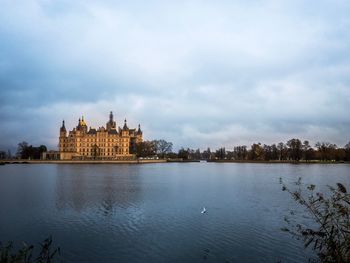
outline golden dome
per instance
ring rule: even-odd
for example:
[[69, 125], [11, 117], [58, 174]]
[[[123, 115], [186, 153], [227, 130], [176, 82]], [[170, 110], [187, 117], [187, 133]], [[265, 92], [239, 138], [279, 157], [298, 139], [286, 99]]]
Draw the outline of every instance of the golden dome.
[[85, 121], [83, 115], [82, 118], [80, 122], [80, 125], [83, 126], [87, 126], [86, 122]]

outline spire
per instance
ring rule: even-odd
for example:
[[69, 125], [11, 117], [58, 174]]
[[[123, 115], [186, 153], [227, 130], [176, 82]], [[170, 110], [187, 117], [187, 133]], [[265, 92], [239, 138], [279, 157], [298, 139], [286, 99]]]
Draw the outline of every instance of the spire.
[[114, 112], [110, 111], [109, 118], [108, 122], [106, 123], [106, 127], [108, 131], [115, 130], [116, 128], [116, 121], [115, 123], [113, 113]]
[[81, 119], [79, 117], [77, 128], [79, 129], [81, 126]]
[[81, 123], [82, 126], [86, 126], [86, 122], [84, 120], [84, 116], [82, 116]]
[[66, 132], [65, 123], [64, 119], [62, 122], [62, 125], [60, 129], [61, 132]]
[[124, 123], [123, 130], [128, 130], [127, 124], [127, 120], [125, 118]]
[[142, 134], [141, 127], [139, 123], [138, 128], [137, 134]]

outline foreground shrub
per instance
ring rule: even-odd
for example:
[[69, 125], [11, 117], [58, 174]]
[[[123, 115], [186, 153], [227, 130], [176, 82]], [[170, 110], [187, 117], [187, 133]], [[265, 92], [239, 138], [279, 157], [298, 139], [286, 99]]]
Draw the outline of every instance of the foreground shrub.
[[17, 251], [13, 252], [13, 242], [8, 242], [4, 247], [0, 242], [0, 263], [49, 263], [54, 262], [54, 256], [56, 259], [56, 255], [60, 253], [60, 249], [58, 247], [52, 251], [52, 238], [50, 237], [43, 241], [40, 245], [40, 250], [39, 254], [35, 257], [33, 255], [34, 250], [34, 246], [23, 243], [23, 247]]
[[295, 184], [296, 190], [290, 190], [283, 182], [281, 178], [282, 190], [288, 192], [296, 202], [303, 206], [308, 214], [308, 218], [312, 220], [312, 227], [308, 227], [297, 221], [293, 211], [291, 211], [291, 217], [286, 217], [285, 219], [289, 227], [283, 228], [282, 230], [290, 233], [294, 236], [304, 241], [305, 248], [310, 247], [317, 253], [320, 262], [335, 262], [337, 263], [350, 262], [350, 196], [343, 184], [338, 183], [336, 187], [328, 186], [329, 194], [327, 195], [316, 191], [316, 185], [303, 185], [300, 178]]

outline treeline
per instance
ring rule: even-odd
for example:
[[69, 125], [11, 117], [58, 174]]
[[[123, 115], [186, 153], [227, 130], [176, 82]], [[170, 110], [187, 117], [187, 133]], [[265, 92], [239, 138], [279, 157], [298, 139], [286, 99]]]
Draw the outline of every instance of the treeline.
[[30, 145], [26, 142], [25, 141], [20, 143], [19, 142], [17, 150], [16, 157], [22, 159], [40, 159], [42, 154], [42, 153], [47, 151], [47, 147], [45, 145], [41, 145], [37, 147]]
[[[277, 144], [270, 145], [258, 143], [254, 143], [249, 147], [245, 145], [235, 146], [230, 151], [223, 147], [218, 149], [212, 150], [208, 148], [202, 151], [200, 149], [182, 148], [176, 152], [173, 151], [173, 143], [162, 139], [160, 140], [144, 141], [133, 146], [129, 151], [135, 154], [139, 158], [164, 158], [190, 160], [226, 160], [249, 161], [309, 161], [313, 160], [324, 161], [350, 161], [350, 142], [343, 147], [339, 147], [335, 144], [328, 142], [318, 142], [313, 146], [307, 141], [302, 141], [299, 139], [291, 139], [285, 143], [281, 142]], [[15, 157], [22, 159], [40, 159], [43, 152], [47, 151], [46, 145], [41, 145], [37, 147], [30, 145], [26, 142], [20, 142], [18, 146], [17, 152]], [[11, 159], [12, 157], [10, 152], [0, 151], [0, 159]]]
[[224, 148], [220, 148], [212, 151], [209, 147], [203, 151], [199, 149], [182, 148], [177, 152], [172, 152], [172, 143], [164, 140], [145, 141], [138, 145], [136, 153], [138, 157], [178, 158], [185, 160], [226, 160], [249, 161], [309, 161], [313, 160], [326, 161], [350, 161], [350, 142], [343, 147], [339, 147], [335, 144], [327, 142], [318, 142], [313, 146], [307, 141], [302, 141], [299, 139], [291, 139], [285, 143], [281, 142], [277, 144], [270, 145], [258, 143], [254, 143], [249, 147], [243, 145], [233, 147], [233, 150], [227, 150]]
[[6, 151], [8, 152], [4, 151], [0, 151], [0, 160], [11, 159], [12, 159], [12, 155], [10, 150]]
[[267, 145], [268, 144], [254, 143], [249, 148], [246, 146], [237, 146], [233, 148], [233, 151], [227, 151], [223, 148], [217, 149], [213, 155], [212, 153], [210, 159], [228, 159], [237, 160], [268, 161], [301, 161], [299, 160], [308, 161], [314, 160], [325, 161], [350, 161], [350, 142], [342, 148], [334, 144], [327, 142], [318, 142], [312, 147], [308, 141], [301, 142], [299, 139], [291, 139], [285, 143], [281, 142], [277, 144]]
[[40, 159], [42, 154], [42, 153], [47, 151], [47, 147], [45, 145], [41, 145], [37, 147], [28, 144], [28, 143], [24, 141], [18, 144], [16, 155], [15, 153], [14, 157], [9, 149], [6, 153], [6, 151], [0, 151], [0, 160], [20, 159]]
[[135, 154], [136, 154], [137, 157], [152, 157], [165, 158], [169, 158], [173, 157], [172, 146], [173, 148], [173, 143], [166, 141], [162, 139], [160, 140], [144, 141], [140, 143], [136, 144], [135, 148], [130, 151]]

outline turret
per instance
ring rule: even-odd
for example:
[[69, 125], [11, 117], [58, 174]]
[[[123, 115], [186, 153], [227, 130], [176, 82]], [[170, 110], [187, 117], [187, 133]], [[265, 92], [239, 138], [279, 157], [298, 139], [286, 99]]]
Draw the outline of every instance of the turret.
[[129, 136], [129, 129], [127, 125], [127, 121], [125, 118], [124, 123], [124, 125], [122, 129], [122, 136]]
[[128, 126], [127, 125], [127, 121], [125, 118], [124, 123], [123, 129], [124, 131], [129, 130]]
[[139, 123], [138, 128], [137, 135], [142, 135], [142, 131]]
[[81, 125], [83, 126], [87, 126], [84, 120], [84, 116], [82, 116]]
[[63, 119], [62, 124], [62, 125], [60, 129], [60, 137], [65, 137], [66, 135], [65, 121]]
[[142, 142], [143, 138], [142, 140], [142, 131], [139, 123], [138, 128], [136, 135], [136, 143], [138, 143]]
[[111, 111], [109, 116], [109, 120], [106, 125], [107, 130], [109, 131], [113, 129], [116, 129], [116, 123], [113, 119], [113, 112]]
[[79, 117], [78, 123], [77, 130], [87, 132], [87, 125], [85, 121], [84, 122], [84, 117], [82, 116], [81, 120]]

